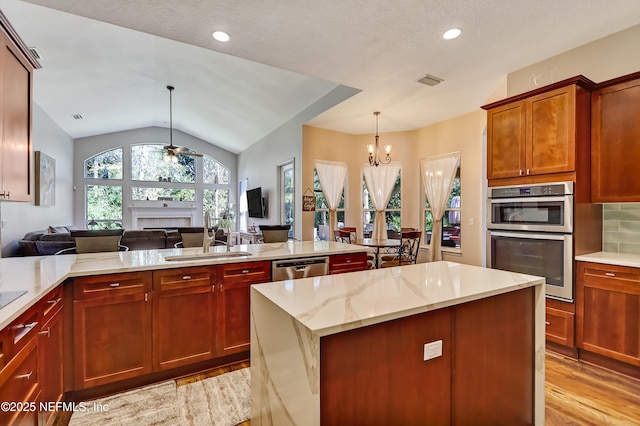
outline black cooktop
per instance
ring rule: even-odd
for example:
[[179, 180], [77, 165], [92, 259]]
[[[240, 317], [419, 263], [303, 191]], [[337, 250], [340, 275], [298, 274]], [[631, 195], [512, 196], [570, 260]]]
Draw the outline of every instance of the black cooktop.
[[7, 305], [21, 296], [27, 292], [26, 290], [23, 290], [19, 291], [0, 291], [0, 308], [1, 308]]

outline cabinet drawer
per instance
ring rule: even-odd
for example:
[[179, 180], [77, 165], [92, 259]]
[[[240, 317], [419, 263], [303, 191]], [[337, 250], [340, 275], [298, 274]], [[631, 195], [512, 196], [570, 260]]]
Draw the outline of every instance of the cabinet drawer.
[[[40, 390], [38, 379], [37, 365], [38, 361], [38, 352], [37, 339], [31, 339], [25, 346], [7, 365], [0, 373], [0, 401], [12, 403], [35, 403], [38, 394]], [[21, 419], [27, 414], [34, 416], [35, 412], [29, 409], [25, 412], [16, 410], [8, 411], [2, 410], [0, 413], [0, 424], [5, 425], [18, 423], [23, 424]]]
[[332, 274], [367, 270], [367, 257], [366, 253], [357, 253], [355, 254], [334, 255], [330, 257], [329, 264], [329, 273]]
[[62, 294], [62, 285], [60, 285], [50, 292], [39, 302], [41, 307], [42, 316], [41, 320], [43, 324], [49, 320], [62, 306], [63, 297]]
[[154, 291], [170, 290], [207, 285], [211, 285], [215, 284], [216, 272], [214, 267], [194, 267], [190, 268], [184, 268], [155, 271], [153, 273], [153, 283]]
[[138, 272], [134, 273], [113, 274], [75, 278], [74, 281], [74, 299], [86, 299], [119, 295], [144, 293], [151, 291], [151, 272]]
[[575, 342], [574, 323], [575, 317], [574, 313], [564, 311], [547, 307], [546, 310], [546, 340], [570, 347], [573, 347]]
[[7, 327], [8, 331], [8, 343], [7, 352], [9, 356], [13, 356], [19, 352], [25, 345], [28, 342], [34, 338], [40, 328], [39, 324], [40, 318], [38, 306], [32, 307], [22, 314]]
[[584, 278], [593, 281], [598, 281], [598, 278], [605, 278], [610, 285], [616, 282], [625, 283], [629, 283], [629, 281], [635, 281], [638, 285], [638, 290], [640, 293], [640, 271], [636, 269], [616, 268], [598, 268], [586, 267], [584, 270]]
[[228, 264], [218, 266], [218, 276], [219, 282], [247, 282], [256, 283], [269, 282], [271, 279], [271, 262], [246, 262], [242, 263]]

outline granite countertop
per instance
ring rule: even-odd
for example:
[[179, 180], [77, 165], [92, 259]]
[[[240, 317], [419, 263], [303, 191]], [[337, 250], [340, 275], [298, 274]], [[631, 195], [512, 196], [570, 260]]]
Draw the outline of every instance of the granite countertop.
[[[248, 256], [234, 257], [226, 257], [215, 259], [195, 259], [175, 261], [166, 261], [166, 257], [180, 255], [194, 255], [202, 252], [202, 248], [182, 248], [70, 255], [21, 257], [0, 259], [0, 291], [4, 292], [22, 290], [28, 292], [0, 309], [0, 330], [7, 325], [66, 279], [71, 277], [186, 267], [269, 260], [299, 258], [316, 256], [355, 253], [366, 251], [366, 247], [329, 241], [313, 241], [297, 242], [291, 241], [281, 243], [237, 245], [232, 248], [233, 252], [241, 251], [252, 253]], [[213, 246], [211, 252], [225, 252], [226, 246]]]
[[292, 280], [269, 283], [253, 286], [252, 290], [260, 293], [319, 337], [350, 329], [378, 323], [509, 292], [523, 288], [544, 285], [544, 278], [510, 272], [448, 262], [434, 262], [338, 275], [298, 279], [294, 284]]
[[603, 251], [583, 255], [575, 256], [575, 260], [579, 261], [590, 262], [614, 265], [623, 266], [636, 267], [640, 268], [640, 254], [633, 254], [609, 252], [601, 252]]

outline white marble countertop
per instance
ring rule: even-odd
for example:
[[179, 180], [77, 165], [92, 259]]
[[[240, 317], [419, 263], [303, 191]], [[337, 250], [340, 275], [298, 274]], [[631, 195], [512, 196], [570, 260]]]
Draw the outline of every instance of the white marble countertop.
[[[270, 260], [353, 253], [366, 251], [367, 247], [326, 241], [313, 241], [297, 242], [291, 241], [283, 243], [236, 245], [230, 250], [249, 252], [249, 256], [173, 261], [166, 261], [166, 257], [184, 254], [195, 254], [203, 252], [201, 248], [183, 248], [152, 250], [141, 250], [121, 252], [51, 256], [40, 256], [5, 258], [0, 259], [0, 292], [26, 289], [27, 293], [0, 309], [0, 330], [7, 325], [66, 279], [72, 277], [150, 270], [254, 261]], [[213, 246], [210, 252], [222, 252], [226, 250], [226, 246]]]
[[603, 251], [583, 255], [575, 256], [575, 260], [580, 261], [590, 262], [623, 266], [636, 267], [640, 268], [640, 255], [636, 254], [619, 253], [611, 252], [601, 252]]
[[545, 278], [448, 262], [435, 262], [343, 274], [268, 283], [251, 287], [320, 337], [347, 330], [459, 304], [513, 291], [522, 288], [544, 285]]

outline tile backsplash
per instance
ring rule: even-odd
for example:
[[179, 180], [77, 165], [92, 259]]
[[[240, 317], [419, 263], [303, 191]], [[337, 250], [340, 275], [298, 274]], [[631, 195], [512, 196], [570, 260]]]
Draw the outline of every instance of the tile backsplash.
[[608, 252], [614, 252], [640, 254], [640, 203], [609, 203], [603, 205], [603, 251]]

